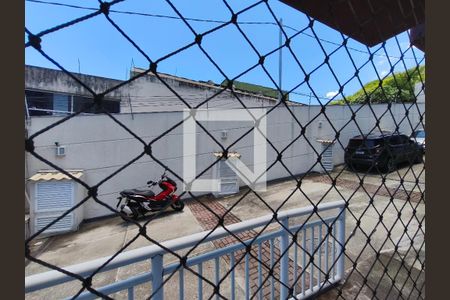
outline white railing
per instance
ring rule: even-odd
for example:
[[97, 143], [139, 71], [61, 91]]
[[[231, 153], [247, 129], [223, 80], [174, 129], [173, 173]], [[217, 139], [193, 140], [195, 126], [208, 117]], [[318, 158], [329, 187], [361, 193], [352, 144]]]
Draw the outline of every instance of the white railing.
[[[262, 259], [261, 249], [270, 244], [270, 267], [274, 265], [276, 253], [282, 256], [279, 260], [279, 283], [272, 276], [269, 281], [270, 298], [277, 298], [277, 287], [280, 299], [286, 299], [288, 295], [288, 286], [293, 286], [297, 299], [306, 298], [339, 282], [344, 277], [344, 261], [343, 246], [345, 242], [345, 201], [338, 201], [318, 205], [317, 213], [334, 210], [337, 212], [320, 220], [309, 221], [303, 225], [304, 220], [295, 222], [293, 218], [315, 216], [313, 207], [298, 208], [278, 213], [278, 219], [283, 225], [274, 231], [258, 236], [255, 240], [251, 239], [194, 256], [189, 257], [186, 262], [186, 266], [197, 270], [198, 274], [202, 274], [204, 263], [214, 264], [214, 280], [216, 285], [220, 280], [220, 259], [225, 260], [230, 266], [230, 273], [226, 278], [230, 289], [226, 292], [230, 299], [235, 299], [237, 291], [236, 285], [243, 286], [241, 292], [247, 299], [252, 298], [250, 268], [249, 263], [250, 255], [246, 252], [243, 261], [243, 282], [238, 282], [236, 275], [242, 268], [233, 267], [236, 263], [236, 252], [245, 249], [248, 244], [252, 243], [252, 250], [255, 249], [258, 256], [258, 261]], [[128, 299], [134, 299], [135, 286], [151, 282], [152, 299], [164, 299], [164, 278], [173, 273], [178, 276], [178, 291], [179, 299], [185, 299], [185, 272], [179, 262], [164, 265], [163, 258], [169, 253], [157, 244], [128, 251], [118, 255], [100, 271], [103, 272], [143, 261], [151, 260], [151, 270], [147, 272], [95, 289], [100, 292], [109, 295], [127, 289]], [[234, 224], [216, 230], [212, 233], [206, 231], [160, 243], [165, 248], [174, 251], [189, 249], [201, 241], [201, 244], [218, 240], [230, 235], [229, 231], [237, 234], [264, 226], [268, 223], [279, 224], [269, 215]], [[57, 271], [51, 271], [25, 277], [25, 292], [29, 293], [74, 280], [74, 278]], [[66, 267], [67, 271], [87, 277], [108, 260], [110, 256]], [[190, 280], [198, 280], [196, 298], [202, 299], [204, 290], [201, 277], [191, 273]], [[258, 287], [263, 283], [261, 263], [257, 263], [257, 279], [253, 279]], [[89, 292], [84, 292], [76, 299], [95, 299], [97, 296]], [[258, 299], [263, 299], [263, 288], [257, 292]], [[297, 231], [297, 243], [292, 243], [292, 237]], [[314, 255], [314, 263], [309, 263], [309, 255]], [[332, 234], [327, 234], [329, 225], [332, 229]], [[329, 274], [329, 279], [325, 281], [325, 274]], [[294, 273], [288, 271], [290, 266]], [[289, 232], [284, 227], [288, 228]]]

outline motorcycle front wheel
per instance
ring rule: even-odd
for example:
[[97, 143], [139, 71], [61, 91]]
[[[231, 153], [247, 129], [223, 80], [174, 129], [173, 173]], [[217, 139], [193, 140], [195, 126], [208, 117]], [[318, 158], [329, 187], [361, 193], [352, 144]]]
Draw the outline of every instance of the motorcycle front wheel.
[[177, 201], [173, 203], [172, 202], [171, 207], [176, 211], [182, 211], [184, 208], [184, 203], [181, 201]]

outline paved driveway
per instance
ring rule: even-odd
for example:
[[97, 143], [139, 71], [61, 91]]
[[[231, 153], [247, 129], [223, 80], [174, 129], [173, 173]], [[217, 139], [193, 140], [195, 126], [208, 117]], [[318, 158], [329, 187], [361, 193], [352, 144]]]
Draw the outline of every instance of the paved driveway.
[[[395, 297], [403, 285], [405, 291], [416, 292], [412, 287], [412, 276], [419, 278], [419, 283], [424, 281], [422, 267], [425, 251], [423, 243], [425, 205], [422, 196], [425, 186], [425, 174], [422, 163], [409, 168], [403, 167], [387, 175], [383, 185], [379, 174], [353, 173], [338, 166], [331, 174], [332, 179], [327, 176], [319, 174], [311, 174], [304, 178], [299, 190], [296, 182], [291, 180], [270, 184], [266, 192], [261, 193], [257, 196], [244, 190], [237, 195], [217, 199], [210, 197], [201, 197], [202, 205], [195, 201], [190, 201], [182, 213], [169, 213], [152, 221], [147, 229], [149, 236], [160, 242], [210, 229], [217, 223], [217, 218], [205, 209], [205, 205], [219, 214], [225, 214], [228, 209], [233, 208], [225, 220], [225, 225], [269, 214], [283, 205], [283, 210], [331, 201], [351, 199], [346, 219], [346, 234], [348, 241], [346, 249], [346, 269], [351, 270], [356, 260], [358, 269], [348, 274], [351, 278], [345, 286], [344, 292], [350, 297], [358, 292], [360, 296], [372, 297], [371, 286], [376, 286], [382, 290], [383, 286], [390, 287], [395, 275], [397, 288], [384, 290], [385, 296]], [[133, 225], [125, 224], [118, 216], [100, 221], [83, 224], [78, 232], [52, 238], [48, 246], [38, 257], [43, 260], [62, 267], [114, 254], [138, 234], [138, 229]], [[143, 262], [95, 275], [94, 286], [100, 286], [150, 270], [150, 262]], [[26, 295], [28, 299], [54, 299], [69, 296], [81, 288], [80, 284], [73, 282], [64, 284], [61, 288], [55, 288]], [[207, 243], [195, 249], [193, 255], [217, 248], [222, 247], [226, 244]], [[26, 268], [26, 275], [47, 271], [49, 269], [31, 262]], [[192, 278], [186, 281], [186, 297], [196, 292], [195, 275], [189, 274]], [[125, 251], [152, 244], [146, 238], [138, 237]], [[149, 287], [144, 285], [135, 290], [137, 298], [149, 296]], [[166, 289], [165, 293], [168, 299], [176, 297], [176, 289]], [[205, 276], [213, 276], [212, 266], [206, 266]], [[368, 274], [369, 280], [366, 285], [362, 284], [362, 277]], [[221, 268], [228, 269], [227, 262], [221, 260]], [[242, 286], [238, 279], [238, 293], [242, 293]], [[389, 263], [393, 268], [387, 271], [383, 268]], [[175, 261], [176, 257], [167, 257], [168, 261]], [[124, 298], [125, 294], [114, 295], [118, 298]], [[170, 285], [177, 286], [176, 278]], [[339, 176], [334, 185], [331, 180]], [[410, 250], [411, 240], [415, 249]], [[205, 286], [205, 293], [212, 289]], [[395, 244], [399, 248], [394, 252]], [[382, 224], [379, 216], [383, 215]], [[420, 230], [418, 222], [422, 222]], [[404, 260], [405, 264], [398, 263]]]

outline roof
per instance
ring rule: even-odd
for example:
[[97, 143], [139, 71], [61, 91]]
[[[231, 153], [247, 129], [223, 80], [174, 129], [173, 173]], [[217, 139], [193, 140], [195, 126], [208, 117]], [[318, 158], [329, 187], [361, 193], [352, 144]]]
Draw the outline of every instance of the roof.
[[[210, 80], [208, 81], [198, 81], [168, 74], [157, 72], [159, 77], [169, 79], [188, 84], [209, 89], [217, 89], [215, 90], [223, 89], [223, 84], [226, 80], [219, 85]], [[259, 98], [273, 102], [277, 101], [277, 96], [269, 96], [265, 94], [256, 92], [249, 89], [241, 89], [236, 86], [237, 81], [234, 81], [234, 86], [237, 88], [236, 93], [240, 94]], [[137, 74], [147, 71], [142, 68], [134, 67], [131, 72]], [[256, 85], [244, 83], [239, 83], [249, 86], [258, 86]], [[155, 76], [151, 71], [147, 76]], [[276, 90], [266, 87], [260, 87], [271, 90], [276, 91]]]
[[[269, 87], [243, 82], [237, 81], [233, 81], [233, 84], [236, 89], [256, 94], [264, 95], [264, 96], [276, 99], [278, 98], [278, 90]], [[221, 86], [225, 86], [228, 85], [228, 81], [224, 80], [221, 84]], [[289, 94], [286, 95], [286, 100], [289, 100]]]
[[333, 144], [337, 142], [333, 140], [322, 139], [318, 139], [317, 142], [324, 144]]
[[[88, 97], [92, 97], [92, 93], [81, 85], [77, 83], [74, 79], [61, 70], [29, 65], [25, 65], [25, 90], [29, 90], [49, 92], [57, 92]], [[75, 72], [69, 72], [80, 80], [94, 91], [100, 93], [107, 89], [112, 88], [123, 82], [124, 81], [120, 80], [92, 75]], [[105, 99], [120, 101], [123, 92], [119, 89], [115, 89], [108, 94]]]
[[[237, 81], [233, 81], [233, 85], [235, 89], [235, 93], [246, 96], [256, 97], [265, 100], [267, 100], [274, 104], [278, 101], [278, 90], [271, 88], [259, 85]], [[215, 83], [211, 80], [205, 81], [198, 81], [165, 73], [157, 72], [159, 77], [174, 80], [183, 83], [207, 89], [213, 89], [218, 90], [223, 89], [226, 84], [226, 79], [220, 85]], [[285, 104], [292, 106], [304, 106], [305, 104], [289, 100], [289, 94], [287, 94]], [[135, 67], [131, 70], [132, 76], [133, 76], [146, 71], [146, 69]], [[151, 72], [145, 75], [148, 76], [156, 76]]]
[[[43, 171], [38, 171], [36, 174], [29, 178], [29, 180], [33, 181], [37, 181], [62, 180], [72, 180], [72, 178], [61, 172], [53, 170], [41, 170]], [[66, 170], [69, 174], [78, 179], [79, 178], [83, 175], [83, 171], [81, 170]]]
[[416, 47], [425, 52], [425, 24], [421, 24], [414, 27], [410, 30], [410, 38], [411, 44], [412, 44]]
[[283, 2], [319, 21], [339, 31], [368, 46], [373, 46], [390, 38], [425, 21], [425, 0], [390, 1], [370, 0], [346, 0], [342, 1], [330, 0], [280, 0]]
[[352, 137], [352, 139], [372, 139], [385, 137], [394, 135], [398, 135], [401, 134], [397, 132], [383, 131], [379, 133], [372, 133], [364, 135], [360, 135]]

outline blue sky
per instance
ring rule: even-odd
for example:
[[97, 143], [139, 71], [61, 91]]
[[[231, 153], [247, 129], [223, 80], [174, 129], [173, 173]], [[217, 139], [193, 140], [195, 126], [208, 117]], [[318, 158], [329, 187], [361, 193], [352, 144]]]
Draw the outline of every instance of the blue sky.
[[[108, 21], [102, 14], [91, 19], [42, 37], [42, 48], [45, 52], [70, 71], [78, 72], [118, 79], [128, 79], [131, 66], [147, 68], [148, 62]], [[156, 60], [194, 41], [195, 36], [182, 20], [143, 16], [111, 12], [110, 16], [144, 51], [151, 59]], [[233, 78], [258, 62], [258, 56], [235, 26], [231, 24], [205, 36], [202, 41], [202, 46], [228, 77]], [[314, 32], [310, 29], [292, 39], [291, 48], [306, 72], [310, 72], [323, 62], [325, 56], [318, 42], [310, 36], [315, 34], [320, 38], [329, 42], [321, 42], [327, 54], [339, 47], [330, 42], [342, 44], [342, 34], [316, 21], [313, 27]], [[193, 46], [159, 63], [158, 71], [196, 80], [222, 82], [225, 78], [197, 47]], [[25, 26], [34, 34], [87, 14], [93, 11], [25, 1]], [[172, 0], [171, 2], [184, 17], [223, 21], [230, 21], [231, 13], [222, 0]], [[279, 27], [268, 24], [240, 24], [241, 28], [260, 54], [266, 54], [279, 46]], [[389, 59], [393, 65], [399, 60], [400, 50], [396, 40], [392, 38], [386, 42], [386, 50], [391, 57], [386, 57], [382, 48], [374, 57], [373, 64], [366, 65], [359, 73], [363, 83], [376, 79], [375, 68], [382, 77], [390, 72]], [[111, 10], [128, 11], [177, 17], [176, 13], [165, 0], [128, 0], [113, 6]], [[283, 19], [286, 34], [290, 37], [296, 33], [292, 28], [302, 30], [310, 22], [305, 15], [278, 1], [274, 0], [267, 2], [277, 17]], [[328, 98], [340, 88], [327, 66], [323, 66], [311, 75], [310, 84], [318, 97]], [[293, 56], [284, 47], [283, 56], [282, 89], [291, 90], [303, 81], [304, 75]], [[343, 47], [330, 57], [330, 64], [341, 84], [347, 82], [356, 72], [347, 53]], [[276, 22], [266, 5], [262, 3], [239, 15], [238, 22]], [[262, 68], [258, 67], [236, 80], [272, 87], [276, 87]], [[370, 54], [357, 51], [367, 52], [367, 47], [351, 39], [347, 46], [357, 50], [349, 50], [357, 68], [368, 60]], [[57, 68], [29, 46], [25, 51], [26, 64], [53, 68]], [[278, 52], [266, 57], [265, 66], [274, 80], [278, 82]], [[290, 99], [307, 103], [311, 90], [304, 83], [290, 94]], [[193, 21], [188, 21], [196, 33], [203, 33], [221, 24], [212, 22]], [[424, 53], [411, 47], [405, 54], [404, 62], [408, 68], [416, 65], [413, 53], [420, 62]], [[237, 12], [258, 1], [227, 0], [233, 12]], [[98, 8], [98, 1], [54, 0], [60, 3]], [[362, 86], [354, 79], [345, 85], [343, 95], [351, 95]], [[409, 48], [408, 34], [404, 33], [397, 37], [402, 51]], [[400, 61], [393, 72], [405, 71], [405, 66]], [[369, 49], [375, 52], [381, 45]], [[317, 103], [313, 96], [311, 103]]]

